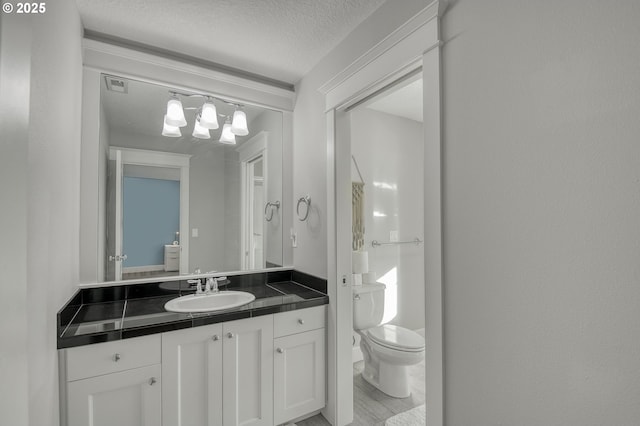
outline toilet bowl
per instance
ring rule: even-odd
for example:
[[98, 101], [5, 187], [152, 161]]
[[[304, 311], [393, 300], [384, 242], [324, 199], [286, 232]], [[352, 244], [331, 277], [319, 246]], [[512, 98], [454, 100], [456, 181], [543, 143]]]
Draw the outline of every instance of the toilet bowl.
[[398, 398], [407, 398], [410, 394], [410, 390], [408, 374], [408, 367], [424, 360], [425, 339], [415, 332], [399, 326], [387, 324], [379, 325], [383, 315], [385, 285], [381, 284], [372, 284], [354, 288], [354, 329], [361, 336], [360, 345], [363, 355], [365, 367], [362, 376], [366, 381], [386, 394]]

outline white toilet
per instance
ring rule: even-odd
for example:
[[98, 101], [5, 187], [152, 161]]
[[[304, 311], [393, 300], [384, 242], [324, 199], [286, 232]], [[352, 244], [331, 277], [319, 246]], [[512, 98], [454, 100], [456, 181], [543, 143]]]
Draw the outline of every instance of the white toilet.
[[353, 315], [354, 329], [361, 337], [360, 345], [363, 355], [365, 367], [362, 375], [365, 380], [386, 394], [398, 398], [404, 398], [410, 395], [407, 367], [421, 362], [424, 358], [425, 342], [423, 337], [414, 331], [393, 325], [379, 325], [382, 320], [384, 312], [384, 293], [386, 288], [384, 284], [376, 283], [353, 287]]

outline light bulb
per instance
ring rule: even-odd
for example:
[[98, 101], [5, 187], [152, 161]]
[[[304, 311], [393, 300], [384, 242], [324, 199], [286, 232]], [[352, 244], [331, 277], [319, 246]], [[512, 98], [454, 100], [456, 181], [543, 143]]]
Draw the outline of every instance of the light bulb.
[[216, 106], [211, 102], [207, 102], [202, 106], [202, 110], [200, 120], [200, 125], [207, 129], [218, 129], [219, 127], [217, 117], [217, 113]]
[[227, 120], [223, 126], [223, 129], [220, 137], [219, 142], [226, 144], [230, 144], [235, 145], [236, 143], [235, 136], [232, 132], [231, 127], [232, 129], [232, 126], [228, 119]]
[[162, 135], [168, 137], [182, 137], [181, 132], [179, 127], [170, 125], [166, 121], [167, 116], [165, 114], [164, 119], [163, 127], [162, 134]]
[[165, 120], [166, 123], [172, 126], [182, 127], [187, 125], [181, 101], [175, 97], [168, 101], [167, 106], [167, 112]]
[[245, 112], [239, 109], [234, 112], [233, 119], [231, 128], [231, 132], [235, 135], [242, 136], [248, 135], [249, 133], [247, 125], [247, 120]]
[[197, 117], [195, 121], [194, 128], [192, 135], [193, 137], [201, 139], [210, 139], [210, 134], [208, 129], [202, 126], [199, 117]]

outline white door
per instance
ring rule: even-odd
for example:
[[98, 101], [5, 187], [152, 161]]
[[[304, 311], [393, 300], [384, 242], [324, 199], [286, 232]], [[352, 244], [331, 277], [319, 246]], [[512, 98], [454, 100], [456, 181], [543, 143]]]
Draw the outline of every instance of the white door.
[[260, 269], [265, 267], [264, 256], [264, 205], [265, 207], [264, 200], [265, 196], [264, 191], [264, 177], [254, 175], [253, 180], [252, 198], [251, 196], [252, 203], [251, 207], [252, 211], [252, 217], [251, 221], [252, 225], [252, 235], [250, 263], [251, 263], [251, 269]]
[[273, 426], [273, 315], [263, 316], [224, 323], [223, 328], [223, 337], [224, 341], [223, 350], [224, 367], [223, 374], [223, 417], [225, 426], [238, 426], [242, 425], [263, 426]]
[[212, 325], [164, 333], [162, 337], [162, 372], [163, 376], [162, 399], [162, 421], [164, 426], [222, 426], [222, 372], [223, 368], [222, 349], [222, 324]]
[[107, 180], [107, 223], [106, 246], [106, 281], [122, 280], [123, 244], [123, 223], [122, 219], [123, 209], [122, 200], [123, 170], [122, 151], [117, 149], [111, 149], [108, 165], [109, 170]]
[[274, 424], [281, 424], [324, 407], [325, 403], [325, 328], [274, 339]]
[[161, 365], [149, 366], [75, 381], [68, 384], [68, 426], [156, 426], [161, 424]]
[[265, 267], [264, 254], [264, 246], [265, 240], [264, 236], [265, 196], [266, 181], [264, 154], [262, 151], [261, 153], [242, 164], [246, 174], [243, 178], [244, 186], [243, 191], [244, 197], [243, 204], [245, 207], [243, 228], [245, 232], [243, 243], [245, 259], [243, 261], [244, 269], [260, 269]]

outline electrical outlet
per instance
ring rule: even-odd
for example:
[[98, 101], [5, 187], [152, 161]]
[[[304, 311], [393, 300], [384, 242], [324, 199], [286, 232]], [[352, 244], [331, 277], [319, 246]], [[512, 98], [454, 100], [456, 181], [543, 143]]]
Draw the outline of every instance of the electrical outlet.
[[199, 236], [199, 232], [198, 228], [192, 228], [192, 230], [191, 234], [193, 238], [197, 238]]
[[389, 241], [392, 242], [397, 242], [398, 240], [398, 231], [396, 230], [392, 230], [391, 232], [390, 230], [390, 234]]

